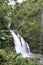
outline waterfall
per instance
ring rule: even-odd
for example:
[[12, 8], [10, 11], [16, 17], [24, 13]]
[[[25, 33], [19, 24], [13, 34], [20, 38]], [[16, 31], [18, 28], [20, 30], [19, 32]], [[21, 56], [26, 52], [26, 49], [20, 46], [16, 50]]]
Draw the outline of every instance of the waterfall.
[[22, 37], [18, 34], [14, 34], [16, 33], [12, 30], [10, 28], [11, 23], [9, 22], [8, 26], [10, 30], [10, 32], [13, 38], [14, 42], [14, 46], [16, 53], [20, 53], [24, 58], [29, 57], [30, 51], [30, 49], [28, 43], [22, 38], [24, 37]]
[[28, 44], [23, 38], [23, 36], [22, 38], [19, 34], [17, 35], [19, 39], [20, 39], [22, 52], [21, 53], [23, 57], [28, 57], [30, 52], [30, 49]]
[[29, 56], [30, 50], [28, 43], [18, 34], [16, 35], [13, 30], [10, 30], [10, 31], [12, 35], [14, 40], [14, 44], [16, 52], [17, 53], [21, 53], [21, 54], [24, 58]]
[[12, 35], [14, 40], [14, 44], [16, 52], [17, 53], [21, 53], [21, 44], [19, 39], [15, 33], [14, 34], [13, 30], [10, 30], [10, 31]]

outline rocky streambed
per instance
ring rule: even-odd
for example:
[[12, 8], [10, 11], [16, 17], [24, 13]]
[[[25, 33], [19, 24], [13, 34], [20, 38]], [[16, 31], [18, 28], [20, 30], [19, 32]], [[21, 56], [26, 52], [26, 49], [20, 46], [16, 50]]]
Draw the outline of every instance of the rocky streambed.
[[26, 57], [26, 60], [30, 60], [28, 61], [33, 60], [35, 60], [33, 61], [39, 62], [43, 65], [43, 55], [39, 54], [36, 54], [30, 53], [28, 57]]

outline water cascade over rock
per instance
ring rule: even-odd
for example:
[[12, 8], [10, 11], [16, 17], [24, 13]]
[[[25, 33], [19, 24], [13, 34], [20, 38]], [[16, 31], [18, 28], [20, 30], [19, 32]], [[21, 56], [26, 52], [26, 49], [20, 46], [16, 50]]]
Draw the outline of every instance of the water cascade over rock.
[[18, 34], [16, 35], [13, 30], [10, 30], [11, 33], [13, 37], [14, 41], [14, 42], [16, 53], [21, 53], [21, 54], [24, 58], [29, 56], [30, 52], [30, 49], [28, 43]]

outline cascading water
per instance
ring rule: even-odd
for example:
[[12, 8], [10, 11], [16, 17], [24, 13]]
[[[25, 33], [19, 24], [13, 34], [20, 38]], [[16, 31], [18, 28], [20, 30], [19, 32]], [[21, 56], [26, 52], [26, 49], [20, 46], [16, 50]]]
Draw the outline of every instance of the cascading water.
[[13, 37], [14, 41], [14, 42], [16, 53], [21, 53], [21, 54], [24, 58], [29, 56], [30, 50], [30, 49], [27, 42], [25, 42], [23, 38], [18, 34], [17, 35], [12, 31], [14, 30], [10, 30], [11, 33]]
[[16, 35], [14, 31], [10, 29], [11, 23], [9, 21], [8, 27], [10, 30], [10, 32], [13, 37], [15, 49], [16, 53], [21, 53], [21, 54], [24, 58], [29, 57], [30, 51], [30, 49], [28, 43], [18, 34]]
[[28, 57], [30, 52], [30, 49], [28, 44], [19, 34], [17, 35], [20, 40], [21, 44], [21, 50], [22, 48], [21, 53], [23, 57]]
[[21, 44], [19, 39], [15, 33], [14, 34], [13, 30], [10, 30], [11, 33], [13, 37], [14, 41], [14, 42], [16, 53], [21, 53]]

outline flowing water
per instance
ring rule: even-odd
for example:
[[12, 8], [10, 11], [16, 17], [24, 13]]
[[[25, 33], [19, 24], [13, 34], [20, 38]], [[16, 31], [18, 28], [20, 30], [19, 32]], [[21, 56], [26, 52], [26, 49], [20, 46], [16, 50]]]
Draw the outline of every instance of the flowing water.
[[8, 27], [10, 30], [10, 32], [13, 38], [14, 42], [14, 46], [16, 53], [21, 53], [21, 54], [24, 58], [29, 57], [30, 51], [30, 49], [28, 43], [22, 38], [24, 37], [22, 37], [18, 34], [16, 35], [14, 31], [10, 29], [11, 23], [9, 21]]
[[16, 52], [17, 53], [21, 53], [21, 44], [19, 39], [15, 33], [14, 34], [13, 30], [10, 30], [10, 31], [12, 35], [14, 40], [14, 44]]
[[18, 34], [16, 35], [13, 30], [10, 30], [11, 33], [13, 37], [14, 41], [14, 42], [16, 53], [22, 53], [20, 54], [24, 57], [28, 57], [30, 53], [30, 49], [28, 43]]
[[28, 44], [23, 38], [23, 36], [22, 38], [19, 34], [17, 35], [21, 43], [21, 53], [23, 57], [28, 57], [30, 53], [30, 49]]

